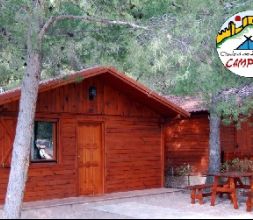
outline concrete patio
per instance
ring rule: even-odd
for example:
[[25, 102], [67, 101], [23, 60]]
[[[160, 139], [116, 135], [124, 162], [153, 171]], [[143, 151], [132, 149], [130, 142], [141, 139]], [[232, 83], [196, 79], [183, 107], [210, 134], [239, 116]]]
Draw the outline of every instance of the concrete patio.
[[99, 197], [87, 197], [71, 198], [60, 200], [43, 201], [24, 204], [22, 218], [46, 218], [67, 219], [69, 218], [90, 219], [165, 219], [172, 218], [181, 219], [185, 218], [190, 219], [198, 219], [213, 218], [218, 219], [222, 218], [231, 219], [252, 219], [253, 213], [247, 213], [245, 203], [246, 198], [240, 197], [239, 203], [240, 207], [239, 210], [235, 210], [228, 199], [218, 199], [217, 203], [215, 207], [210, 207], [210, 198], [205, 199], [205, 204], [201, 206], [197, 204], [195, 205], [190, 204], [190, 199], [189, 192], [183, 191], [176, 189], [155, 189], [153, 190], [134, 191], [132, 192], [111, 194]]

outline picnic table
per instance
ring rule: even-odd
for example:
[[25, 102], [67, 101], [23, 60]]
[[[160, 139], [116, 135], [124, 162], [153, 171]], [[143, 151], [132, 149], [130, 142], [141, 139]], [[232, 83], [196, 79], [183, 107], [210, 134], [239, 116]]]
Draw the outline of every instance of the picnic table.
[[[215, 206], [216, 198], [217, 194], [222, 193], [224, 193], [229, 194], [231, 201], [232, 202], [235, 209], [239, 208], [238, 204], [237, 191], [238, 188], [243, 189], [249, 189], [252, 194], [253, 192], [253, 173], [235, 172], [224, 172], [226, 173], [221, 173], [207, 174], [210, 176], [214, 176], [214, 181], [212, 189], [211, 200], [211, 206]], [[224, 184], [220, 185], [220, 179], [223, 178], [227, 179], [227, 180]], [[248, 181], [248, 185], [243, 183], [242, 178], [246, 178], [250, 181]]]

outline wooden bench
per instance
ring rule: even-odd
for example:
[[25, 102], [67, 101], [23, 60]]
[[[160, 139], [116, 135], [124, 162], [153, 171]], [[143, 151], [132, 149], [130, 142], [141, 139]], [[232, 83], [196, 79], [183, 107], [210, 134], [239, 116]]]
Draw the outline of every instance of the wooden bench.
[[247, 194], [246, 208], [247, 212], [251, 212], [253, 207], [253, 192], [247, 192], [246, 196]]
[[191, 190], [191, 203], [194, 204], [195, 204], [196, 199], [198, 200], [200, 205], [204, 204], [203, 202], [203, 198], [206, 197], [211, 196], [212, 193], [210, 192], [207, 193], [203, 191], [206, 189], [211, 189], [213, 185], [211, 184], [199, 184], [201, 185], [197, 185], [187, 186], [186, 189]]

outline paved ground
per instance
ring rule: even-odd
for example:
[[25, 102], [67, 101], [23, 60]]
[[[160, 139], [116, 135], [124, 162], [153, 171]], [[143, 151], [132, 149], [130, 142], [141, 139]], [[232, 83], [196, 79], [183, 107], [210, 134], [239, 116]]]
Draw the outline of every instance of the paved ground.
[[[43, 202], [26, 204], [21, 217], [30, 219], [35, 218], [47, 218], [66, 219], [70, 218], [89, 219], [140, 219], [165, 219], [172, 218], [181, 219], [185, 218], [190, 219], [202, 219], [213, 218], [218, 219], [222, 218], [231, 219], [252, 219], [253, 213], [246, 213], [245, 198], [240, 198], [240, 210], [234, 210], [229, 200], [225, 199], [219, 199], [215, 207], [211, 207], [208, 198], [206, 201], [204, 206], [197, 205], [190, 205], [189, 192], [178, 192], [175, 190], [161, 189], [163, 190], [152, 190], [113, 194], [97, 198], [76, 198]], [[133, 195], [137, 195], [137, 197], [132, 197]]]

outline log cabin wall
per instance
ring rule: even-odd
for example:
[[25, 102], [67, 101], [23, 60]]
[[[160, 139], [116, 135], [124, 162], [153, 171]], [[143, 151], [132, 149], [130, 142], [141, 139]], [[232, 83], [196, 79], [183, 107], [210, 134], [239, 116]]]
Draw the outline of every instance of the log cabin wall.
[[[177, 167], [186, 164], [190, 164], [193, 170], [193, 173], [197, 175], [199, 174], [206, 173], [208, 169], [209, 155], [209, 121], [207, 112], [193, 113], [189, 119], [175, 120], [167, 124], [165, 135], [165, 141], [166, 169], [173, 167]], [[221, 141], [222, 161], [232, 159], [241, 154], [245, 153], [242, 147], [236, 150], [237, 143], [236, 136], [238, 132], [235, 127], [236, 126], [231, 125], [227, 126], [223, 125], [221, 127]], [[245, 128], [242, 128], [241, 132], [244, 133], [245, 132]], [[244, 147], [245, 150], [250, 148]], [[252, 137], [251, 135], [247, 135], [248, 137]], [[238, 139], [243, 140], [241, 137]], [[253, 133], [253, 127], [252, 130]]]
[[[101, 122], [103, 126], [104, 140], [104, 193], [112, 192], [159, 187], [163, 186], [163, 156], [162, 147], [161, 116], [149, 107], [141, 104], [141, 101], [127, 95], [109, 83], [104, 82], [100, 77], [97, 77], [85, 80], [81, 79], [75, 83], [70, 84], [50, 91], [39, 94], [36, 113], [36, 119], [52, 119], [57, 120], [57, 163], [31, 163], [29, 173], [25, 196], [25, 201], [29, 201], [70, 197], [79, 195], [78, 181], [77, 142], [77, 127], [79, 122]], [[4, 201], [9, 172], [11, 149], [14, 137], [18, 108], [18, 102], [14, 102], [0, 107], [0, 160], [2, 164], [0, 171], [0, 203]], [[97, 89], [97, 98], [91, 102], [88, 97], [88, 91], [90, 86], [95, 86]]]
[[221, 149], [222, 153], [221, 154], [221, 158], [222, 162], [224, 162], [228, 160], [234, 159], [236, 156], [235, 151], [236, 153], [236, 149], [237, 143], [236, 136], [238, 131], [234, 125], [230, 125], [226, 126], [221, 126]]
[[164, 176], [161, 168], [162, 164], [161, 155], [161, 132], [161, 128], [157, 122], [157, 121], [129, 119], [125, 120], [112, 118], [107, 122], [106, 133], [107, 137], [106, 138], [107, 153], [106, 160], [106, 192], [111, 192], [160, 187], [163, 185], [161, 178]]
[[222, 135], [226, 141], [226, 142], [223, 146], [224, 156], [224, 160], [231, 160], [235, 158], [239, 158], [242, 159], [246, 158], [249, 159], [253, 159], [253, 117], [250, 117], [245, 121], [240, 124], [239, 127], [233, 126], [229, 126], [229, 129], [226, 130], [226, 132], [223, 132]]
[[166, 127], [165, 140], [166, 169], [173, 167], [177, 167], [182, 165], [185, 163], [190, 164], [193, 169], [193, 172], [197, 174], [203, 172], [205, 172], [208, 166], [208, 148], [209, 126], [208, 115], [205, 113], [200, 113], [198, 114], [192, 114], [189, 119], [177, 120], [168, 123]]

